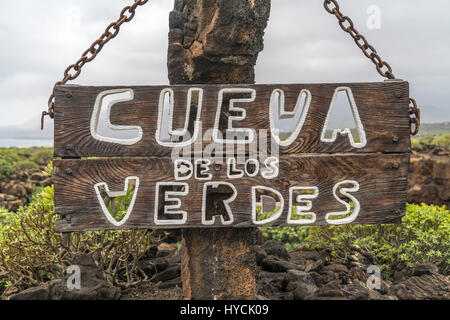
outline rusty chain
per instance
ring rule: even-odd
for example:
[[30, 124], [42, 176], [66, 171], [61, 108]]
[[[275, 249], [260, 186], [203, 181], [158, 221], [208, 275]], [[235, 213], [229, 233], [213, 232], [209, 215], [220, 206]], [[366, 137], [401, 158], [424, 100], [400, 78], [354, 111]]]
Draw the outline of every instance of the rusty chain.
[[[68, 67], [64, 72], [64, 76], [62, 80], [55, 83], [54, 87], [65, 84], [69, 81], [76, 79], [81, 73], [82, 67], [87, 63], [93, 61], [107, 43], [119, 34], [121, 25], [132, 20], [135, 15], [137, 7], [145, 5], [150, 0], [135, 0], [133, 4], [125, 7], [121, 12], [118, 20], [112, 23], [106, 28], [104, 33], [95, 41], [92, 44], [87, 50], [83, 52], [80, 59], [76, 62]], [[44, 127], [44, 120], [47, 115], [52, 119], [54, 119], [54, 108], [55, 102], [54, 89], [48, 100], [48, 111], [43, 111], [41, 119], [41, 131]]]
[[[371, 60], [375, 65], [377, 70], [380, 75], [390, 80], [395, 79], [392, 68], [389, 64], [380, 57], [373, 45], [371, 45], [365, 37], [356, 30], [353, 22], [349, 17], [344, 15], [340, 10], [340, 7], [337, 0], [324, 0], [324, 6], [327, 12], [334, 15], [338, 20], [338, 22], [342, 30], [349, 34], [354, 40], [357, 46], [361, 49], [365, 56]], [[416, 102], [412, 97], [409, 100], [410, 128], [411, 135], [415, 135], [418, 133], [420, 126], [420, 110], [417, 106]]]

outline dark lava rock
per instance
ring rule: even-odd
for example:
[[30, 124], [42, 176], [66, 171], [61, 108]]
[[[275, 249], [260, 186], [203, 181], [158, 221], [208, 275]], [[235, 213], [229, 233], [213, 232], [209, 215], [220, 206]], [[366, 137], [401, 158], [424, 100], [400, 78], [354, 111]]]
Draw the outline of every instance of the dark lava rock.
[[346, 297], [347, 297], [352, 300], [366, 300], [368, 299], [370, 295], [370, 291], [364, 286], [359, 283], [352, 283], [354, 284], [349, 284], [343, 287], [342, 290]]
[[50, 283], [50, 296], [52, 300], [117, 300], [121, 297], [120, 289], [111, 285], [106, 281], [102, 272], [96, 265], [92, 257], [84, 254], [77, 254], [71, 259], [72, 264], [80, 267], [81, 271], [81, 290], [73, 289], [68, 289], [67, 283], [71, 275], [66, 275], [63, 280], [57, 280]]
[[330, 271], [323, 274], [320, 274], [316, 272], [311, 272], [309, 273], [314, 280], [315, 283], [319, 286], [321, 286], [327, 283], [337, 279], [337, 278], [336, 274]]
[[180, 275], [179, 277], [163, 282], [157, 287], [160, 289], [168, 289], [172, 288], [177, 287], [181, 288], [182, 286], [182, 280]]
[[439, 272], [439, 270], [437, 266], [432, 264], [420, 264], [413, 267], [412, 274], [414, 276], [418, 276], [427, 275], [438, 274]]
[[319, 290], [316, 294], [317, 297], [343, 297], [345, 296], [339, 281], [335, 279], [335, 281], [330, 282], [325, 285], [321, 288]]
[[312, 260], [316, 261], [317, 260], [325, 260], [325, 257], [321, 252], [317, 251], [304, 250], [300, 249], [296, 249], [296, 250], [289, 252], [289, 253], [293, 259], [297, 259]]
[[178, 264], [171, 266], [162, 272], [157, 274], [153, 281], [154, 282], [158, 283], [159, 282], [164, 282], [179, 277], [181, 274], [181, 266]]
[[252, 248], [254, 252], [256, 257], [256, 261], [258, 265], [261, 265], [263, 260], [267, 257], [267, 254], [265, 250], [260, 246], [254, 245]]
[[389, 295], [394, 296], [401, 300], [423, 300], [427, 299], [438, 300], [446, 300], [450, 299], [450, 282], [448, 278], [439, 274], [426, 274], [421, 276], [414, 276], [390, 287], [388, 290]]
[[169, 16], [169, 23], [170, 29], [183, 29], [187, 19], [183, 12], [179, 11], [172, 11]]
[[148, 259], [155, 258], [158, 251], [158, 247], [156, 245], [152, 245], [144, 254], [143, 259]]
[[313, 295], [318, 289], [318, 287], [314, 285], [302, 283], [303, 282], [290, 282], [287, 286], [286, 288], [286, 292], [292, 292], [294, 295], [294, 299], [297, 300], [302, 300], [306, 299], [306, 297]]
[[43, 284], [45, 285], [30, 288], [21, 292], [16, 294], [9, 297], [9, 300], [50, 300], [49, 289], [49, 288], [48, 284]]
[[306, 267], [305, 265], [304, 271], [308, 272], [320, 270], [319, 269], [323, 266], [324, 262], [324, 261], [320, 259], [315, 261], [313, 260], [308, 260], [306, 263]]
[[331, 271], [337, 273], [347, 273], [349, 272], [348, 268], [344, 265], [340, 264], [329, 264], [331, 265], [323, 266], [322, 269], [324, 271]]
[[363, 269], [358, 267], [356, 268], [352, 268], [349, 272], [349, 277], [350, 277], [354, 280], [356, 280], [365, 283], [369, 277], [370, 275]]
[[258, 286], [262, 288], [266, 285], [269, 285], [275, 287], [278, 291], [282, 292], [282, 282], [285, 276], [285, 273], [269, 272], [265, 271], [261, 271], [261, 277], [258, 282]]
[[289, 259], [289, 255], [283, 243], [275, 240], [269, 240], [264, 243], [262, 247], [267, 254], [268, 255], [272, 255], [284, 260], [288, 260]]
[[285, 272], [291, 269], [300, 269], [301, 267], [295, 264], [291, 263], [287, 261], [280, 260], [280, 259], [274, 256], [270, 255], [263, 259], [261, 266], [265, 271], [276, 272]]
[[289, 270], [286, 274], [284, 278], [283, 277], [282, 286], [283, 290], [288, 291], [292, 291], [290, 290], [286, 290], [287, 286], [288, 287], [289, 283], [300, 283], [312, 285], [316, 285], [314, 280], [310, 274], [306, 272], [298, 270]]
[[154, 258], [149, 260], [141, 261], [140, 263], [140, 267], [145, 273], [148, 277], [150, 277], [157, 273], [159, 273], [163, 271], [168, 268], [169, 264], [167, 260], [164, 258]]
[[398, 270], [396, 271], [395, 271], [393, 276], [395, 281], [398, 282], [402, 281], [407, 279], [410, 273], [406, 270]]
[[109, 284], [105, 279], [101, 270], [99, 270], [91, 256], [83, 254], [77, 254], [71, 259], [71, 263], [79, 267], [81, 272], [80, 289], [69, 289], [68, 284], [73, 274], [66, 275], [63, 279], [55, 280], [37, 287], [28, 289], [10, 297], [9, 300], [118, 300], [121, 294], [120, 289]]
[[314, 296], [318, 289], [317, 286], [308, 284], [300, 283], [299, 282], [294, 290], [293, 289], [294, 300], [305, 300]]
[[261, 274], [261, 278], [257, 284], [258, 292], [261, 296], [270, 300], [293, 300], [294, 296], [292, 292], [283, 292], [282, 287], [282, 281], [286, 275], [283, 273], [277, 273], [262, 271]]
[[316, 293], [318, 289], [311, 275], [306, 272], [297, 270], [289, 270], [285, 276], [282, 282], [282, 287], [284, 291], [291, 292], [293, 293], [293, 298], [296, 300], [303, 300], [308, 297], [312, 296]]

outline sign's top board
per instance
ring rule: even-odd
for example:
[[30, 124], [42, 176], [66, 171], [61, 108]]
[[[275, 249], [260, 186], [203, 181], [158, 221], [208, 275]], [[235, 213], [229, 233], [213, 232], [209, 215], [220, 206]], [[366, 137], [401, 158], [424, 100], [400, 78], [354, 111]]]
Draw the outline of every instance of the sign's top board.
[[[229, 128], [245, 131], [255, 130], [254, 138], [277, 139], [275, 133], [279, 119], [299, 119], [290, 137], [284, 140], [278, 136], [280, 154], [315, 153], [334, 153], [409, 152], [409, 84], [403, 81], [388, 81], [379, 83], [323, 84], [257, 85], [219, 85], [124, 87], [94, 87], [60, 86], [56, 88], [55, 123], [55, 157], [85, 157], [165, 156], [170, 155], [174, 146], [187, 145], [173, 143], [176, 133], [188, 134], [187, 144], [204, 140], [205, 136], [197, 133], [201, 123], [202, 131], [217, 130], [225, 135]], [[336, 104], [336, 98], [339, 93], [345, 93], [353, 107], [355, 121], [363, 129], [365, 141], [351, 141], [348, 134], [338, 134], [333, 138], [324, 139], [323, 134], [327, 129], [327, 123]], [[106, 130], [129, 132], [127, 138], [120, 141], [98, 133], [98, 121], [104, 112], [108, 115]], [[196, 152], [212, 141], [224, 142], [213, 135]], [[164, 129], [170, 136], [169, 140], [163, 142]], [[165, 104], [171, 113], [163, 113]]]
[[[244, 85], [155, 86], [147, 87], [93, 87], [61, 86], [56, 88], [55, 123], [55, 156], [63, 158], [54, 162], [54, 176], [56, 212], [63, 217], [57, 224], [57, 230], [65, 232], [91, 230], [140, 228], [184, 228], [317, 225], [392, 223], [399, 220], [405, 211], [410, 142], [409, 133], [409, 84], [402, 81], [388, 81], [381, 83], [340, 84]], [[340, 93], [346, 98], [356, 127], [350, 128], [340, 124], [335, 127], [330, 125]], [[280, 133], [286, 120], [294, 124], [289, 132]]]

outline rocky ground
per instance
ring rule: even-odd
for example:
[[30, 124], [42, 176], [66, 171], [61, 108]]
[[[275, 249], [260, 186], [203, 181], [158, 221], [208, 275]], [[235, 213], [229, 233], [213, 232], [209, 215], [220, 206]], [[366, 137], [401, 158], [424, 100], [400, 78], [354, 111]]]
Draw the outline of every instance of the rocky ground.
[[[394, 279], [390, 281], [382, 281], [380, 289], [376, 290], [368, 289], [366, 283], [370, 275], [366, 272], [370, 261], [356, 251], [351, 262], [345, 265], [327, 261], [328, 255], [317, 251], [305, 251], [301, 249], [287, 252], [283, 244], [274, 240], [270, 240], [254, 248], [258, 264], [261, 269], [258, 279], [258, 299], [283, 300], [386, 300], [435, 299], [450, 299], [450, 279], [438, 273], [438, 267], [431, 265], [418, 265], [410, 270], [395, 274]], [[175, 249], [168, 257], [174, 263], [165, 265], [165, 257], [155, 258], [146, 262], [160, 267], [164, 266], [156, 278], [150, 283], [144, 284], [123, 292], [121, 299], [182, 299], [182, 295], [179, 262], [179, 251]]]
[[[450, 282], [449, 277], [439, 274], [437, 266], [426, 264], [418, 265], [411, 269], [396, 273], [393, 280], [382, 281], [379, 289], [371, 290], [367, 287], [367, 280], [370, 275], [366, 272], [371, 261], [356, 250], [348, 264], [342, 264], [327, 260], [328, 256], [322, 252], [299, 249], [287, 252], [283, 244], [272, 239], [261, 246], [255, 246], [254, 250], [260, 270], [258, 277], [258, 300], [373, 300], [450, 299]], [[80, 265], [82, 272], [82, 290], [68, 290], [66, 285], [67, 279], [56, 280], [44, 285], [26, 290], [10, 297], [14, 300], [29, 299], [101, 299], [144, 300], [171, 300], [184, 299], [181, 287], [180, 252], [176, 247], [164, 243], [153, 249], [150, 254], [139, 262], [151, 280], [126, 289], [113, 287], [107, 282], [90, 257], [82, 256], [75, 257], [73, 263]]]
[[450, 279], [438, 273], [438, 267], [431, 265], [419, 265], [410, 270], [395, 274], [392, 281], [382, 281], [380, 289], [372, 290], [367, 288], [367, 280], [370, 275], [366, 272], [371, 261], [355, 249], [348, 264], [335, 263], [324, 253], [316, 251], [307, 251], [300, 249], [288, 252], [284, 248], [284, 244], [270, 239], [262, 246], [255, 248], [258, 263], [261, 267], [261, 276], [258, 282], [258, 289], [259, 297], [263, 299], [304, 300], [312, 299], [367, 300], [442, 299], [450, 299]]

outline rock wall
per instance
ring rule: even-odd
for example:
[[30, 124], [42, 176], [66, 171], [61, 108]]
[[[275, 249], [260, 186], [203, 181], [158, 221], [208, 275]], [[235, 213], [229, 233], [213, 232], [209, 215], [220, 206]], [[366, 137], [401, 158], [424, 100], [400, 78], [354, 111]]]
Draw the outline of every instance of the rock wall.
[[409, 203], [422, 203], [440, 205], [445, 205], [449, 208], [450, 202], [450, 150], [444, 147], [430, 146], [426, 146], [421, 153], [413, 152], [410, 162], [409, 175], [409, 187], [407, 199]]
[[45, 187], [52, 184], [52, 178], [43, 172], [45, 166], [39, 169], [25, 170], [16, 170], [10, 177], [1, 178], [0, 183], [0, 207], [4, 207], [10, 211], [17, 211], [19, 207], [28, 204], [30, 196], [37, 187]]

